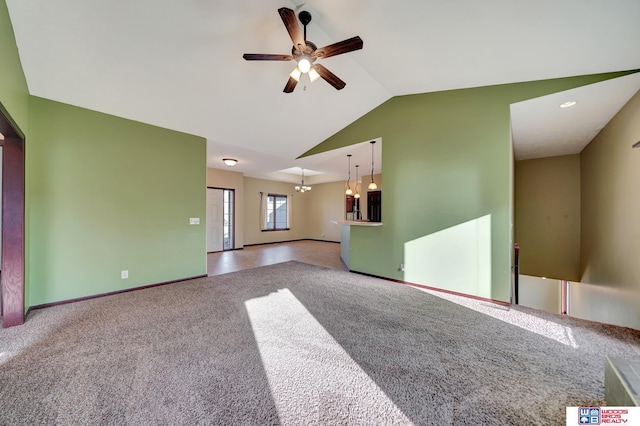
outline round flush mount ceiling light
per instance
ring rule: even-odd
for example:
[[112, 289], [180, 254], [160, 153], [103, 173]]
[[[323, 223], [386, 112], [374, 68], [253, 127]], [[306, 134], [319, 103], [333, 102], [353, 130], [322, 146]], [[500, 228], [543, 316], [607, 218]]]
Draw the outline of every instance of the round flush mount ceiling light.
[[223, 161], [227, 166], [232, 167], [236, 165], [237, 164], [237, 160], [236, 159], [228, 158], [224, 158]]
[[565, 102], [560, 105], [561, 108], [566, 108], [574, 106], [578, 102], [574, 101], [567, 101], [569, 102]]

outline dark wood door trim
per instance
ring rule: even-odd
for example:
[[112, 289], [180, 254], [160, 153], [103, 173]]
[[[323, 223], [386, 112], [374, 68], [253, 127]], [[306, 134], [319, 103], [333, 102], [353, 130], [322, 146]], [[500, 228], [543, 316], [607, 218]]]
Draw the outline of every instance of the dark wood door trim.
[[24, 224], [25, 212], [25, 143], [23, 134], [11, 119], [5, 109], [0, 104], [0, 131], [5, 138], [1, 142], [3, 147], [2, 164], [2, 231], [1, 296], [3, 323], [4, 328], [24, 324], [25, 290]]

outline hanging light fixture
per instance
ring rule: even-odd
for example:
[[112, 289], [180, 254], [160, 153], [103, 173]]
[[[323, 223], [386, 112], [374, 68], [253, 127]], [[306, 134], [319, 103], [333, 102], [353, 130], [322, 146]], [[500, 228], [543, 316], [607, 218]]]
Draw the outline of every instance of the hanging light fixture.
[[359, 165], [355, 165], [356, 171], [355, 189], [355, 193], [354, 198], [359, 199], [360, 197], [360, 195], [357, 188], [358, 188], [358, 171]]
[[368, 186], [369, 191], [370, 190], [374, 190], [379, 189], [377, 185], [374, 181], [374, 147], [375, 141], [371, 141], [371, 149], [372, 153], [371, 160], [371, 182]]
[[309, 71], [308, 74], [310, 81], [311, 82], [315, 82], [319, 77], [320, 79], [320, 75], [316, 70], [316, 69], [312, 67]]
[[350, 186], [350, 162], [351, 154], [349, 154], [347, 155], [348, 159], [348, 172], [347, 189], [345, 192], [346, 195], [353, 195], [353, 191]]
[[311, 191], [312, 188], [311, 187], [304, 184], [304, 168], [302, 168], [302, 176], [301, 185], [296, 185], [295, 188], [296, 192], [302, 192], [302, 193], [306, 192]]
[[315, 82], [321, 76], [314, 67], [312, 67], [307, 59], [302, 59], [296, 68], [290, 73], [290, 77], [291, 77], [297, 82], [299, 82], [302, 75], [307, 74], [309, 78], [310, 82]]

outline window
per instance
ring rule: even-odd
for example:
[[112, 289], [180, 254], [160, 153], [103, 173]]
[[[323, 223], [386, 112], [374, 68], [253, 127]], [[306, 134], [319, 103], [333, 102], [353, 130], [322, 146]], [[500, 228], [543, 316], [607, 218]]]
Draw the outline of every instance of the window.
[[266, 230], [285, 230], [289, 229], [288, 226], [287, 216], [288, 216], [287, 210], [288, 206], [287, 200], [287, 196], [284, 195], [268, 194], [267, 200], [266, 211], [267, 220], [266, 225]]
[[224, 189], [223, 192], [223, 250], [229, 250], [233, 249], [234, 243], [233, 239], [234, 235], [234, 200], [235, 194], [233, 189]]

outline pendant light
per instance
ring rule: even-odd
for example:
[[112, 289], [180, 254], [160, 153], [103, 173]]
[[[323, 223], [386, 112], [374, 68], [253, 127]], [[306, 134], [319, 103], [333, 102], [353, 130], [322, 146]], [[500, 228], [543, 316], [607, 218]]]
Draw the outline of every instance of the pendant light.
[[310, 186], [306, 186], [304, 183], [304, 170], [302, 167], [302, 176], [301, 185], [296, 185], [295, 188], [296, 192], [300, 192], [302, 193], [306, 192], [311, 191], [312, 188]]
[[368, 186], [369, 191], [370, 190], [374, 190], [379, 189], [377, 185], [374, 181], [374, 147], [375, 141], [371, 141], [371, 149], [372, 153], [371, 158], [371, 166], [372, 164], [371, 171], [371, 182]]
[[355, 193], [354, 198], [358, 199], [360, 198], [360, 194], [358, 192], [358, 171], [359, 165], [355, 165], [356, 171], [355, 189]]
[[346, 195], [353, 195], [353, 191], [350, 186], [350, 162], [351, 154], [349, 154], [347, 155], [348, 159], [348, 172], [347, 189], [345, 192]]

